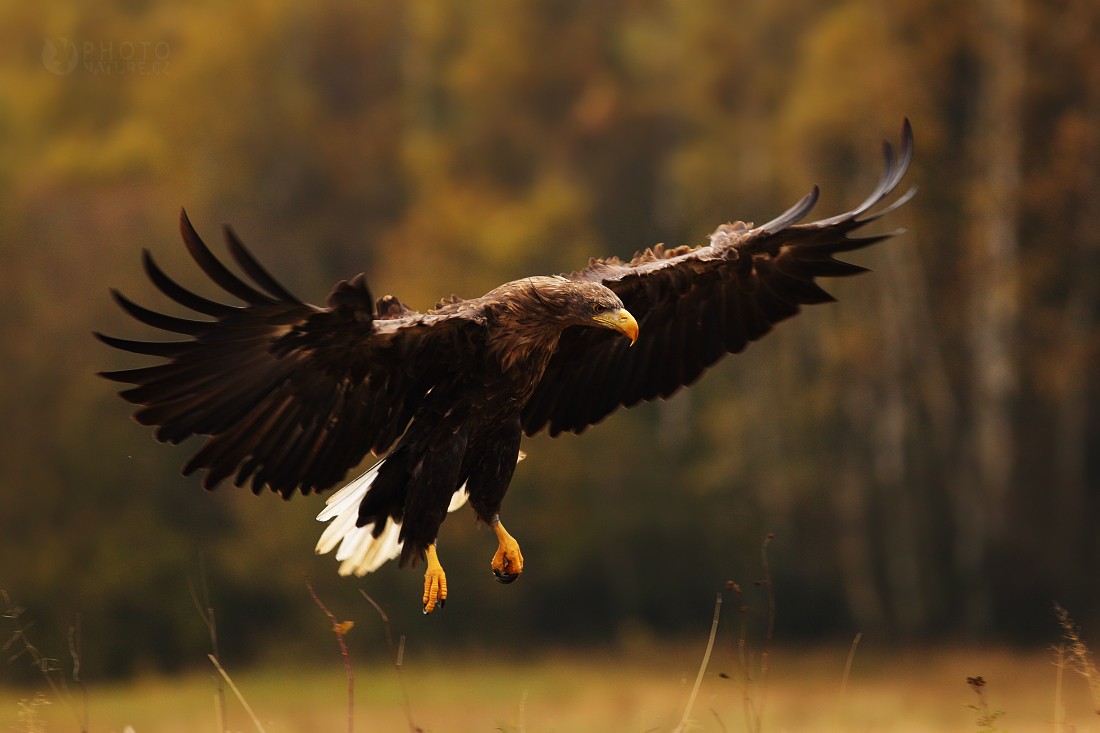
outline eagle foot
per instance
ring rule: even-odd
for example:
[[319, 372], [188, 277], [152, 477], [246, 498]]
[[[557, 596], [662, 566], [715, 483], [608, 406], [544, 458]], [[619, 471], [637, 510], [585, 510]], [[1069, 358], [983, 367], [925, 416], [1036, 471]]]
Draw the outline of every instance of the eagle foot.
[[518, 543], [506, 530], [498, 520], [492, 527], [497, 536], [499, 545], [491, 563], [493, 574], [496, 580], [503, 584], [509, 584], [515, 581], [523, 571], [523, 557]]
[[424, 577], [423, 608], [423, 613], [428, 614], [435, 610], [436, 606], [444, 608], [447, 596], [447, 586], [446, 577], [438, 558], [435, 544], [434, 543], [426, 549], [426, 562], [427, 566]]

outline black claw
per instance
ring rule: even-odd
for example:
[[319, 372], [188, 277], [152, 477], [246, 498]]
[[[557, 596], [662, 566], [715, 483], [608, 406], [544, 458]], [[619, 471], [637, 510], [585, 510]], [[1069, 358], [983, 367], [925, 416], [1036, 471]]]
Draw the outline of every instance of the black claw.
[[446, 603], [446, 599], [440, 599], [438, 603], [438, 607], [441, 609], [445, 607]]
[[497, 581], [503, 584], [509, 584], [515, 581], [519, 577], [519, 573], [506, 573], [494, 568], [493, 571], [494, 576]]

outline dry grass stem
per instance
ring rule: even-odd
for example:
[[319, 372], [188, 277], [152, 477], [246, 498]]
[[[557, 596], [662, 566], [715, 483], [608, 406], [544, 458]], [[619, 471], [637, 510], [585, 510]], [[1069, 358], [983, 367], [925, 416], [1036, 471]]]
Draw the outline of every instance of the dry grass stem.
[[857, 648], [862, 638], [862, 632], [857, 632], [854, 637], [849, 650], [844, 669], [842, 679], [839, 698], [841, 709], [844, 706], [848, 684], [853, 663]]
[[[207, 629], [212, 654], [216, 659], [220, 658], [215, 611], [211, 602], [204, 558], [200, 555], [199, 561], [200, 569], [200, 580], [201, 598], [194, 585], [188, 580], [188, 588], [195, 608]], [[225, 691], [220, 677], [216, 677], [215, 700], [215, 716], [218, 725], [217, 729], [222, 733], [228, 733], [228, 726]]]
[[[31, 640], [28, 634], [32, 624], [24, 625], [21, 619], [24, 609], [15, 605], [6, 591], [0, 589], [0, 617], [9, 619], [13, 626], [12, 636], [0, 647], [0, 652], [5, 653], [13, 651], [10, 661], [26, 656], [30, 659], [32, 666], [37, 669], [56, 698], [62, 702], [75, 718], [81, 733], [86, 733], [88, 712], [86, 697], [82, 715], [73, 704], [72, 696], [67, 687], [57, 659], [45, 656]], [[70, 651], [74, 660], [74, 674], [79, 675], [79, 657], [70, 635]]]
[[87, 733], [89, 726], [89, 697], [87, 688], [81, 677], [80, 639], [80, 618], [78, 615], [76, 621], [69, 629], [68, 638], [68, 645], [72, 666], [71, 676], [81, 693], [81, 714], [78, 716], [79, 720], [81, 733]]
[[[747, 631], [748, 607], [743, 600], [743, 591], [739, 584], [732, 581], [727, 581], [727, 589], [732, 590], [737, 598], [739, 609], [739, 629], [737, 645], [737, 659], [741, 669], [742, 685], [742, 701], [747, 730], [751, 733], [760, 733], [762, 726], [762, 715], [766, 705], [770, 664], [770, 651], [774, 636], [777, 609], [768, 554], [770, 543], [775, 537], [774, 533], [769, 532], [761, 544], [761, 559], [763, 578], [755, 582], [755, 585], [764, 589], [768, 608], [765, 633], [760, 656], [759, 676], [755, 681], [749, 663], [747, 643]], [[753, 682], [759, 685], [758, 700], [754, 699]]]
[[766, 705], [770, 667], [769, 663], [770, 651], [773, 640], [776, 616], [776, 605], [768, 555], [768, 548], [771, 542], [775, 537], [774, 533], [770, 532], [766, 536], [761, 547], [761, 560], [764, 573], [763, 584], [767, 595], [768, 609], [768, 614], [764, 645], [761, 653], [760, 700], [756, 718], [756, 732], [760, 730], [762, 715]]
[[217, 730], [221, 731], [224, 733], [227, 729], [224, 706], [225, 706], [224, 690], [221, 685], [221, 680], [219, 676], [218, 690], [214, 693], [214, 712]]
[[1000, 710], [992, 710], [983, 690], [987, 684], [983, 676], [967, 677], [967, 683], [978, 696], [978, 703], [967, 706], [977, 713], [976, 724], [979, 730], [995, 731], [995, 722], [1005, 714]]
[[1055, 660], [1054, 665], [1056, 669], [1053, 726], [1055, 733], [1065, 728], [1066, 724], [1064, 720], [1065, 714], [1064, 705], [1062, 699], [1062, 691], [1065, 666], [1065, 644], [1060, 644], [1054, 648], [1055, 654]]
[[1092, 654], [1081, 636], [1078, 628], [1067, 611], [1058, 604], [1055, 604], [1055, 611], [1058, 622], [1063, 631], [1063, 638], [1068, 646], [1068, 665], [1085, 679], [1088, 685], [1094, 710], [1100, 716], [1100, 674]]
[[698, 693], [709, 662], [716, 636], [720, 614], [722, 599], [721, 593], [717, 593], [711, 629], [704, 656], [681, 721], [674, 730], [674, 733], [682, 733], [686, 728]]
[[354, 725], [354, 676], [349, 652], [344, 638], [346, 634], [353, 626], [353, 621], [340, 622], [321, 600], [307, 576], [305, 582], [308, 590], [315, 603], [330, 620], [344, 663], [347, 682], [347, 733], [353, 733]]
[[208, 654], [208, 658], [235, 695], [250, 718], [259, 733], [266, 733], [262, 724], [243, 695], [225, 670], [213, 654]]
[[423, 729], [417, 726], [414, 722], [411, 706], [411, 701], [403, 677], [402, 671], [405, 640], [405, 636], [401, 635], [395, 652], [394, 646], [391, 622], [383, 608], [368, 594], [360, 588], [359, 593], [369, 602], [379, 615], [383, 623], [387, 646], [394, 668], [403, 697], [404, 708], [409, 729], [411, 733], [422, 733]]
[[752, 698], [750, 685], [752, 680], [747, 657], [747, 622], [748, 608], [743, 601], [741, 588], [739, 584], [730, 582], [730, 586], [733, 591], [738, 602], [739, 622], [739, 629], [737, 646], [739, 667], [742, 671], [742, 700], [747, 729], [753, 731], [757, 730], [756, 719], [756, 713]]

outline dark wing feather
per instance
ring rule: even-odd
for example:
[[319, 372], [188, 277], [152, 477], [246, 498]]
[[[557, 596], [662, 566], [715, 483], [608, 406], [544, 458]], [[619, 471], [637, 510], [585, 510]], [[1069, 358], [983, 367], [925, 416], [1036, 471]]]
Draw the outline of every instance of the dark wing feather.
[[817, 187], [779, 217], [755, 229], [739, 223], [723, 225], [710, 235], [710, 244], [692, 249], [655, 247], [627, 262], [592, 260], [586, 269], [567, 277], [602, 282], [617, 293], [640, 324], [640, 336], [635, 346], [610, 331], [578, 327], [566, 331], [523, 415], [523, 429], [529, 436], [545, 428], [553, 435], [568, 431], [580, 432], [619, 407], [669, 395], [692, 382], [725, 353], [738, 353], [750, 342], [763, 337], [777, 323], [798, 313], [802, 305], [830, 302], [834, 299], [816, 283], [816, 278], [845, 276], [864, 272], [864, 268], [836, 260], [833, 255], [862, 248], [898, 233], [853, 238], [851, 232], [903, 205], [916, 191], [911, 189], [886, 206], [875, 210], [899, 185], [911, 161], [913, 146], [909, 121], [903, 125], [900, 155], [886, 142], [884, 172], [873, 192], [856, 209], [821, 221], [799, 224], [818, 200]]
[[244, 301], [243, 305], [225, 305], [190, 292], [163, 273], [146, 251], [143, 258], [144, 269], [155, 286], [172, 300], [211, 320], [177, 318], [142, 307], [115, 291], [111, 293], [125, 312], [148, 326], [190, 337], [182, 341], [152, 342], [127, 340], [96, 334], [105, 343], [120, 350], [163, 358], [161, 364], [103, 373], [103, 377], [131, 385], [119, 395], [142, 408], [134, 414], [138, 423], [154, 426], [157, 439], [175, 444], [195, 434], [208, 437], [184, 467], [185, 474], [204, 469], [203, 485], [209, 488], [227, 478], [258, 491], [266, 486], [284, 495], [324, 490], [334, 485], [370, 451], [383, 452], [401, 435], [426, 392], [446, 378], [470, 345], [469, 333], [477, 329], [477, 317], [456, 307], [447, 314], [420, 314], [401, 308], [398, 316], [379, 315], [363, 276], [337, 284], [323, 308], [302, 303], [267, 272], [227, 227], [226, 238], [230, 256], [249, 280], [237, 276], [210, 251], [181, 212], [180, 228], [187, 248], [206, 275], [225, 291]]

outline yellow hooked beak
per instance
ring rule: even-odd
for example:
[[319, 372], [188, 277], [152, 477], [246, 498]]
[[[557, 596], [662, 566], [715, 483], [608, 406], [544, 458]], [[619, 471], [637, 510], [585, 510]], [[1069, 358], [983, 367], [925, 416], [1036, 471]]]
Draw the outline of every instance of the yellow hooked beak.
[[595, 321], [606, 327], [619, 331], [630, 339], [632, 345], [635, 343], [639, 334], [639, 327], [635, 318], [624, 308], [604, 312], [593, 317]]

